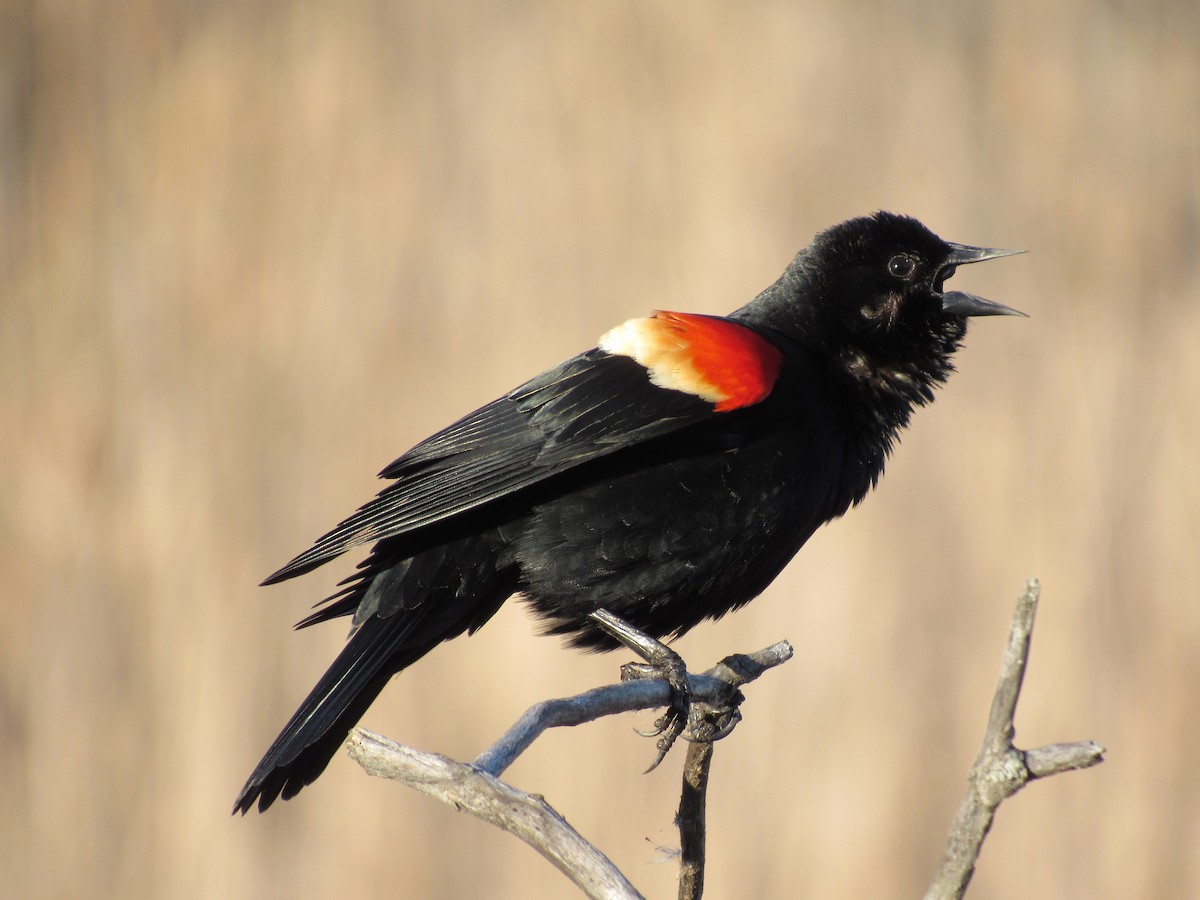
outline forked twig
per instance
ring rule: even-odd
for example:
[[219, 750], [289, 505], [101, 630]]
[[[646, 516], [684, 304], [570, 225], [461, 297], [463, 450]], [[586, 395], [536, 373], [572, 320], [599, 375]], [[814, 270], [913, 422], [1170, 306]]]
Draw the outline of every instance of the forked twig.
[[1017, 603], [999, 680], [994, 696], [982, 747], [968, 777], [968, 788], [948, 837], [942, 861], [925, 895], [926, 900], [947, 900], [963, 896], [973, 874], [982, 846], [1000, 804], [1032, 780], [1072, 770], [1090, 767], [1103, 761], [1104, 749], [1094, 741], [1050, 745], [1026, 752], [1013, 746], [1015, 713], [1028, 660], [1031, 636], [1041, 589], [1036, 579], [1031, 579]]

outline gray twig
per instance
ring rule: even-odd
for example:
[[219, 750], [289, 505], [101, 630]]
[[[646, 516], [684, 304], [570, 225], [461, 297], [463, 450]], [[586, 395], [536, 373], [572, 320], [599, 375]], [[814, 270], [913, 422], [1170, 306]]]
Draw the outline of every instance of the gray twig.
[[1015, 712], [1028, 660], [1030, 642], [1040, 591], [1037, 579], [1031, 579], [1017, 602], [1010, 635], [981, 750], [969, 774], [967, 790], [948, 838], [940, 866], [925, 895], [926, 900], [957, 900], [963, 896], [973, 874], [981, 848], [1001, 803], [1033, 780], [1071, 770], [1089, 767], [1103, 761], [1103, 748], [1093, 741], [1050, 745], [1030, 751], [1021, 751], [1013, 745]]
[[676, 823], [679, 829], [681, 841], [680, 852], [680, 873], [678, 895], [679, 900], [700, 900], [703, 890], [706, 849], [706, 795], [714, 744], [710, 741], [696, 741], [689, 745], [683, 772], [683, 788]]
[[[409, 748], [360, 729], [351, 733], [349, 752], [369, 773], [391, 778], [513, 833], [543, 855], [592, 898], [637, 898], [641, 896], [609, 859], [580, 836], [541, 796], [523, 793], [498, 778], [547, 728], [581, 724], [608, 715], [663, 706], [670, 702], [670, 688], [661, 680], [635, 680], [599, 688], [574, 697], [545, 701], [530, 708], [507, 733], [469, 765]], [[1102, 762], [1104, 749], [1092, 741], [1049, 745], [1025, 752], [1013, 746], [1013, 721], [1027, 662], [1039, 591], [1037, 580], [1031, 580], [1017, 603], [1012, 628], [981, 751], [970, 772], [967, 791], [949, 836], [941, 864], [925, 895], [927, 900], [961, 899], [973, 873], [982, 846], [1000, 804], [1032, 780]], [[792, 657], [792, 645], [782, 642], [752, 654], [730, 656], [702, 675], [687, 675], [693, 706], [689, 727], [691, 744], [684, 767], [684, 784], [677, 820], [681, 841], [680, 899], [699, 900], [704, 882], [706, 792], [714, 742], [729, 733], [740, 717], [740, 686]]]
[[439, 755], [416, 750], [362, 729], [351, 732], [348, 747], [350, 754], [368, 773], [403, 782], [421, 792], [513, 834], [541, 853], [589, 897], [613, 900], [641, 900], [642, 896], [608, 858], [587, 841], [540, 796], [527, 794], [476, 768]]
[[[349, 753], [370, 774], [396, 780], [518, 836], [546, 858], [592, 898], [637, 898], [641, 896], [606, 856], [585, 840], [542, 797], [521, 792], [497, 777], [549, 727], [581, 724], [608, 715], [664, 706], [670, 702], [670, 687], [661, 680], [637, 680], [607, 686], [573, 697], [541, 702], [530, 708], [507, 733], [469, 765], [435, 754], [419, 751], [359, 728], [350, 733]], [[737, 708], [743, 699], [738, 688], [793, 656], [792, 646], [783, 641], [755, 653], [728, 657], [702, 675], [687, 675], [693, 704], [692, 741], [684, 776], [686, 795], [689, 783], [695, 795], [681, 802], [679, 821], [684, 857], [680, 896], [698, 900], [703, 882], [704, 800], [712, 742], [728, 734], [740, 716]], [[685, 880], [691, 893], [682, 892]]]
[[[666, 706], [670, 701], [670, 689], [664, 680], [636, 680], [601, 687], [573, 697], [543, 701], [529, 708], [505, 734], [476, 758], [473, 765], [482, 771], [499, 776], [548, 728], [579, 725], [605, 716]], [[754, 653], [729, 657], [702, 675], [687, 675], [693, 702], [720, 707], [727, 706], [738, 686], [756, 678], [768, 669], [787, 661], [794, 652], [789, 642], [783, 641]], [[730, 660], [743, 660], [750, 677], [729, 668]]]

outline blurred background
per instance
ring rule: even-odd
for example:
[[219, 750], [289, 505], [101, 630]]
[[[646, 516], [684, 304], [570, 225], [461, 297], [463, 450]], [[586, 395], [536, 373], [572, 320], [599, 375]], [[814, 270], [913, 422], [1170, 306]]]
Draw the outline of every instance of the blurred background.
[[[357, 559], [268, 590], [255, 584], [378, 489], [372, 473], [432, 431], [652, 308], [727, 313], [769, 283], [817, 229], [879, 207], [916, 215], [947, 239], [1033, 252], [959, 273], [956, 285], [1027, 311], [1033, 318], [977, 321], [939, 402], [917, 416], [880, 487], [860, 509], [816, 536], [769, 592], [743, 612], [677, 642], [694, 669], [790, 637], [798, 656], [747, 691], [746, 720], [717, 750], [710, 793], [709, 897], [915, 897], [933, 872], [982, 733], [1014, 601], [1029, 575], [1045, 589], [1017, 731], [1020, 746], [1094, 737], [1110, 750], [1103, 766], [1034, 785], [1002, 807], [972, 889], [972, 898], [1200, 896], [1200, 552], [1200, 352], [1200, 6], [1192, 1], [925, 4], [813, 2], [462, 3], [6, 2], [0, 8], [0, 485], [0, 876], [11, 897], [571, 896], [567, 881], [516, 840], [336, 758], [318, 784], [262, 817], [227, 814], [243, 779], [343, 642], [341, 625], [289, 630]], [[417, 747], [470, 760], [531, 703], [612, 681], [626, 655], [580, 656], [543, 637], [515, 602], [477, 636], [445, 646], [391, 684], [363, 724]], [[651, 897], [674, 896], [679, 751], [649, 776], [648, 714], [548, 735], [509, 774], [517, 787], [542, 793]]]

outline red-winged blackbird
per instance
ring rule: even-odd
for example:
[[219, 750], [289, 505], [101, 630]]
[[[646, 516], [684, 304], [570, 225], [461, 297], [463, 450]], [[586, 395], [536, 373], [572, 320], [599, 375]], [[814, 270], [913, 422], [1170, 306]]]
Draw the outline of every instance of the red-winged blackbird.
[[602, 335], [598, 347], [569, 359], [420, 443], [381, 472], [391, 485], [263, 583], [274, 583], [310, 571], [352, 547], [374, 541], [372, 551], [325, 608], [301, 621], [300, 627], [352, 614], [354, 629], [347, 645], [269, 749], [236, 800], [235, 812], [289, 798], [316, 778], [390, 677], [448, 639], [481, 627], [515, 592], [575, 646], [609, 650], [617, 644], [587, 617], [604, 608], [652, 637], [673, 637], [749, 602], [769, 584], [816, 529], [860, 501], [877, 480], [899, 432], [952, 371], [951, 357], [966, 333], [966, 316], [1022, 314], [971, 294], [942, 289], [956, 267], [1012, 253], [944, 242], [916, 220], [883, 212], [842, 223], [817, 235], [774, 284], [726, 318], [665, 312], [627, 322]]

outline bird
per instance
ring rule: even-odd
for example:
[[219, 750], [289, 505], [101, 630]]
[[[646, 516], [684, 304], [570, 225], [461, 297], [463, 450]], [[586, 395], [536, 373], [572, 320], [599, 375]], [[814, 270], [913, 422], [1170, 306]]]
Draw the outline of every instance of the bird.
[[551, 368], [417, 444], [380, 472], [389, 482], [376, 496], [264, 581], [271, 585], [309, 572], [354, 547], [372, 545], [354, 573], [296, 628], [350, 616], [352, 629], [346, 645], [267, 751], [235, 800], [234, 814], [291, 798], [317, 778], [389, 679], [445, 641], [479, 629], [514, 595], [521, 597], [549, 634], [565, 635], [571, 647], [607, 651], [620, 645], [591, 615], [602, 609], [650, 638], [672, 640], [707, 619], [718, 619], [761, 594], [816, 530], [860, 502], [879, 479], [901, 431], [947, 379], [971, 317], [1026, 314], [976, 295], [944, 288], [957, 267], [1021, 252], [945, 242], [914, 218], [881, 211], [842, 222], [816, 234], [773, 284], [726, 317], [660, 310], [613, 327], [591, 348]]

